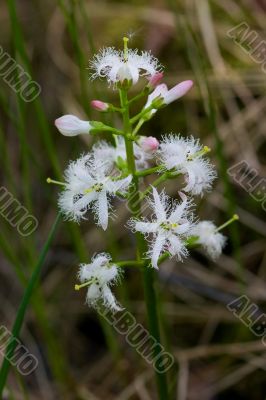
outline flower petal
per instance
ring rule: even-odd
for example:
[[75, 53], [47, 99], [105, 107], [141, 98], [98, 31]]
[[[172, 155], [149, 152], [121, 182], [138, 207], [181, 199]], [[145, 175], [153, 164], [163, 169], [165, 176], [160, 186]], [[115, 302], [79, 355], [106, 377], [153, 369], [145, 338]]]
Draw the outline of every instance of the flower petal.
[[158, 269], [158, 260], [162, 251], [163, 247], [165, 243], [166, 239], [163, 235], [158, 234], [158, 235], [153, 245], [153, 248], [151, 252], [151, 256], [152, 266], [156, 269]]
[[105, 284], [102, 288], [102, 292], [104, 303], [107, 307], [115, 311], [122, 311], [123, 309], [123, 308], [119, 306], [110, 288], [106, 285]]
[[102, 226], [103, 230], [106, 230], [108, 225], [108, 202], [107, 195], [105, 191], [101, 191], [98, 197], [98, 221], [101, 226]]
[[157, 231], [158, 224], [156, 223], [148, 222], [139, 221], [135, 222], [135, 227], [134, 225], [135, 230], [144, 234], [151, 233], [153, 233]]
[[188, 203], [187, 196], [185, 195], [181, 192], [179, 192], [179, 194], [183, 201], [179, 204], [177, 204], [175, 208], [171, 213], [169, 219], [172, 223], [178, 223], [184, 214], [188, 205]]
[[163, 194], [159, 195], [157, 190], [153, 187], [154, 208], [154, 211], [158, 220], [164, 220], [167, 218], [165, 208], [164, 196]]
[[129, 71], [132, 78], [133, 84], [136, 84], [138, 82], [139, 76], [139, 72], [138, 68], [137, 68], [133, 65], [132, 64], [128, 64], [127, 66]]

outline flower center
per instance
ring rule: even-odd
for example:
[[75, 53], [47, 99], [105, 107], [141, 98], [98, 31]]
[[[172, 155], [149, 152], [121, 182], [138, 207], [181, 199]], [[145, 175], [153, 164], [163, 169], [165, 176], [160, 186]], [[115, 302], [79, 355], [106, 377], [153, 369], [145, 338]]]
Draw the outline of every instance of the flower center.
[[98, 183], [94, 185], [90, 188], [84, 190], [84, 193], [87, 194], [93, 192], [93, 191], [97, 192], [101, 192], [103, 188], [103, 184], [102, 183]]
[[126, 80], [130, 81], [132, 78], [132, 76], [128, 67], [125, 61], [124, 62], [124, 63], [121, 67], [118, 72], [118, 77], [121, 82], [124, 82]]
[[171, 223], [167, 221], [166, 222], [162, 222], [160, 225], [160, 227], [166, 231], [170, 231], [178, 227], [180, 225], [177, 223]]

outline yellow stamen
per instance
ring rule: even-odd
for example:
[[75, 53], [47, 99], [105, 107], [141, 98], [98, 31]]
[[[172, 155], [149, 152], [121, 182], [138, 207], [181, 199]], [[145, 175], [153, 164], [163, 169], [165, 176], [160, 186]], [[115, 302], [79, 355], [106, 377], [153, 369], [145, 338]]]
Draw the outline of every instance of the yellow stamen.
[[123, 37], [124, 49], [124, 61], [127, 62], [128, 58], [128, 44], [127, 44], [129, 40], [129, 38], [125, 37]]
[[171, 223], [166, 221], [166, 222], [161, 223], [160, 227], [161, 226], [164, 229], [168, 231], [171, 231], [169, 230], [174, 229], [178, 227], [180, 225], [177, 223]]
[[218, 232], [223, 229], [229, 225], [233, 222], [237, 220], [239, 220], [239, 216], [236, 214], [234, 214], [231, 219], [230, 219], [215, 230], [215, 232]]
[[192, 161], [194, 158], [202, 156], [205, 154], [209, 153], [211, 150], [208, 146], [204, 146], [201, 150], [191, 155], [188, 154], [187, 156], [187, 160], [188, 160]]
[[194, 158], [203, 156], [211, 151], [210, 147], [206, 146], [204, 146], [200, 151], [196, 151], [196, 153], [192, 154], [188, 154], [187, 156], [187, 160], [191, 161], [195, 159]]
[[46, 181], [49, 185], [51, 183], [63, 186], [67, 185], [66, 184], [66, 183], [54, 180], [49, 177], [46, 179]]
[[[102, 190], [103, 186], [103, 184], [102, 183], [98, 183], [94, 185], [90, 188], [84, 190], [84, 194], [86, 194], [90, 193], [94, 191], [96, 192], [100, 192]], [[107, 178], [106, 181], [108, 180]]]
[[92, 283], [93, 283], [94, 280], [92, 280], [94, 279], [90, 280], [84, 283], [79, 285], [77, 284], [75, 284], [74, 288], [77, 292], [78, 291], [82, 288], [88, 286]]
[[211, 151], [211, 148], [207, 146], [205, 146], [203, 147], [204, 153], [207, 153]]
[[180, 225], [178, 223], [172, 223], [172, 228], [176, 228]]
[[84, 190], [84, 194], [87, 194], [92, 192], [93, 190], [93, 188], [89, 188], [89, 189]]

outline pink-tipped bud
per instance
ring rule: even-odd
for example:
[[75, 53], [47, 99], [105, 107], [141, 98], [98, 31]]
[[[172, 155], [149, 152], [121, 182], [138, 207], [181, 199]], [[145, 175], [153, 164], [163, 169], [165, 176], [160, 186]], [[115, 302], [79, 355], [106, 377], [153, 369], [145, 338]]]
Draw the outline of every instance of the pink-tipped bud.
[[102, 112], [104, 112], [108, 110], [109, 109], [109, 105], [106, 103], [99, 100], [92, 100], [91, 103], [91, 107], [96, 110]]
[[152, 152], [157, 150], [159, 146], [159, 141], [154, 137], [150, 136], [148, 137], [142, 137], [140, 140], [140, 144], [143, 150], [147, 152]]
[[55, 125], [62, 135], [67, 136], [76, 136], [80, 134], [88, 134], [90, 131], [92, 127], [90, 122], [81, 120], [77, 117], [73, 115], [65, 115], [55, 120]]
[[163, 78], [163, 74], [162, 72], [158, 72], [156, 73], [149, 79], [148, 86], [150, 89], [151, 90], [152, 90], [160, 84]]
[[164, 95], [164, 102], [165, 104], [169, 104], [181, 97], [185, 95], [191, 88], [193, 85], [193, 81], [189, 80], [185, 81], [184, 81], [178, 84], [168, 91], [166, 95]]

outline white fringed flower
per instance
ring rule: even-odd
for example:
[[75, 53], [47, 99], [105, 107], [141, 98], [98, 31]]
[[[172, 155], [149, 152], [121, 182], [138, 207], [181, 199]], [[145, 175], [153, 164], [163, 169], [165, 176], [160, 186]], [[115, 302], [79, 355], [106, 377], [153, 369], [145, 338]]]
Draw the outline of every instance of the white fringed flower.
[[[124, 138], [117, 136], [116, 139], [116, 146], [113, 146], [105, 141], [101, 141], [93, 146], [93, 151], [95, 159], [102, 160], [109, 164], [111, 167], [119, 163], [119, 159], [124, 161], [126, 163], [127, 158], [125, 145]], [[134, 150], [136, 169], [139, 170], [143, 170], [149, 166], [149, 162], [154, 156], [155, 152], [150, 147], [143, 145], [142, 141], [139, 143], [134, 142]], [[154, 147], [156, 145], [153, 143]]]
[[[153, 92], [149, 95], [146, 103], [144, 107], [145, 109], [149, 107], [152, 103], [157, 98], [162, 100], [162, 105], [167, 105], [178, 99], [183, 96], [190, 90], [193, 85], [193, 81], [189, 80], [180, 83], [175, 86], [169, 90], [166, 84], [161, 84], [157, 86]], [[150, 110], [151, 115], [155, 113], [157, 110], [155, 109]]]
[[73, 115], [65, 115], [55, 120], [55, 125], [62, 135], [67, 136], [76, 136], [80, 134], [88, 134], [92, 128], [92, 124], [88, 121], [84, 121]]
[[131, 219], [129, 222], [129, 227], [134, 231], [142, 232], [147, 238], [150, 234], [152, 238], [147, 255], [151, 258], [152, 266], [158, 270], [158, 260], [161, 254], [165, 251], [169, 251], [172, 256], [177, 256], [179, 260], [188, 255], [188, 252], [185, 245], [185, 240], [189, 235], [193, 226], [192, 219], [192, 215], [188, 217], [189, 208], [191, 204], [183, 193], [178, 193], [183, 201], [180, 203], [171, 202], [169, 197], [163, 192], [159, 194], [155, 188], [153, 188], [153, 199], [150, 199], [150, 204], [154, 213], [152, 221]]
[[89, 208], [93, 210], [99, 225], [106, 231], [108, 224], [108, 212], [110, 208], [110, 197], [115, 196], [117, 192], [124, 193], [128, 188], [131, 182], [132, 176], [130, 175], [124, 178], [120, 178], [116, 176], [110, 176], [110, 166], [101, 160], [96, 160], [90, 153], [69, 164], [65, 173], [66, 185], [59, 199], [59, 205], [63, 213], [69, 218], [75, 221], [79, 221], [81, 219], [85, 219], [85, 215]]
[[84, 286], [88, 286], [88, 289], [86, 299], [87, 304], [95, 308], [99, 303], [103, 303], [104, 306], [114, 311], [121, 311], [122, 309], [117, 302], [110, 288], [114, 284], [118, 281], [121, 276], [121, 269], [114, 264], [111, 263], [111, 256], [106, 253], [100, 253], [92, 259], [90, 264], [81, 264], [80, 269], [78, 275], [80, 281], [83, 285], [75, 285], [76, 290], [78, 290]]
[[186, 183], [186, 187], [182, 189], [194, 195], [201, 195], [205, 190], [209, 190], [213, 181], [216, 176], [213, 166], [210, 163], [208, 159], [204, 158], [204, 155], [209, 151], [209, 147], [202, 147], [198, 141], [191, 136], [190, 138], [184, 138], [174, 135], [170, 135], [163, 138], [163, 139], [160, 143], [160, 147], [158, 151], [159, 161], [167, 170], [172, 170], [185, 175]]
[[128, 49], [126, 55], [124, 51], [117, 50], [113, 47], [109, 47], [101, 50], [99, 54], [95, 55], [90, 65], [95, 72], [92, 75], [92, 79], [106, 77], [109, 83], [113, 83], [122, 82], [127, 79], [135, 84], [138, 82], [140, 76], [150, 77], [160, 70], [160, 66], [158, 60], [152, 56], [150, 52], [142, 51], [139, 55], [137, 50]]
[[198, 237], [197, 243], [201, 244], [209, 256], [213, 259], [217, 259], [220, 255], [224, 246], [226, 241], [226, 237], [217, 231], [216, 226], [210, 221], [202, 221], [197, 224], [193, 227], [191, 234]]

